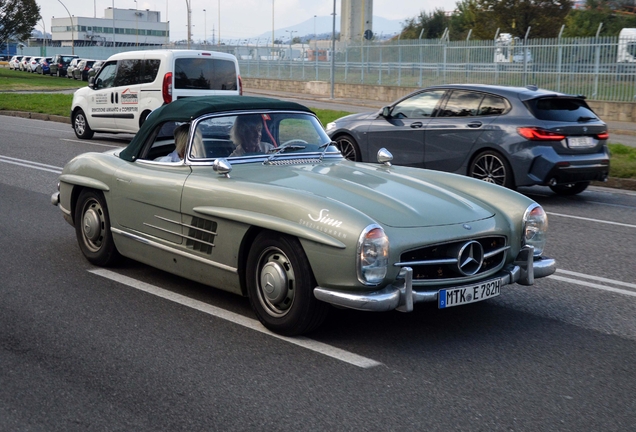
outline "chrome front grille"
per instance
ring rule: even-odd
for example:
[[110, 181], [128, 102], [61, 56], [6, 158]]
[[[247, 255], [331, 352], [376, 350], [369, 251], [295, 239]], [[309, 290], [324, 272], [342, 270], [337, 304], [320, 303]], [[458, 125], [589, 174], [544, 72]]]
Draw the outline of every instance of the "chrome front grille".
[[403, 267], [408, 266], [413, 269], [413, 280], [429, 281], [466, 278], [496, 270], [502, 267], [506, 258], [506, 251], [510, 248], [506, 243], [505, 236], [490, 236], [485, 237], [433, 245], [405, 252], [400, 257], [400, 262], [394, 265]]

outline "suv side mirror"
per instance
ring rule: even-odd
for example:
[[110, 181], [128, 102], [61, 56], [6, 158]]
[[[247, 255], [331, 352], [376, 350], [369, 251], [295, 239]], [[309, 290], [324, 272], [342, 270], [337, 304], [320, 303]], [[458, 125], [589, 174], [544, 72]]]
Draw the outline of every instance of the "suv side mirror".
[[391, 116], [391, 108], [388, 106], [386, 106], [382, 108], [382, 112], [381, 115], [386, 118], [390, 118]]

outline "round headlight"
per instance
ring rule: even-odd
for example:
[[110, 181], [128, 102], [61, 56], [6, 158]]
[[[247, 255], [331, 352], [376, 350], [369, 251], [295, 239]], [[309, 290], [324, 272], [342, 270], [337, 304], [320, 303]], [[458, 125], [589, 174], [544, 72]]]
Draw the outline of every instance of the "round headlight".
[[385, 277], [387, 272], [389, 251], [389, 242], [388, 238], [381, 227], [377, 225], [369, 225], [361, 234], [358, 242], [357, 253], [357, 260], [358, 278], [360, 282], [366, 285], [377, 285], [381, 283]]
[[544, 249], [547, 238], [548, 221], [546, 213], [539, 204], [534, 203], [526, 209], [523, 219], [523, 229], [522, 244], [532, 246], [534, 247], [534, 255], [538, 256], [542, 254]]
[[328, 131], [335, 128], [336, 127], [335, 122], [330, 122], [328, 123], [327, 124], [325, 130]]

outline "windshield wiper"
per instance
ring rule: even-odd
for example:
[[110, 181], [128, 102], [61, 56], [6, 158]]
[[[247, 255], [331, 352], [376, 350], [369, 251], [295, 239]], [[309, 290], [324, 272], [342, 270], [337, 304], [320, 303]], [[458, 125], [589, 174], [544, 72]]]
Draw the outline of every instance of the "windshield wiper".
[[268, 158], [265, 162], [266, 164], [271, 162], [277, 155], [284, 153], [289, 150], [301, 150], [306, 148], [307, 147], [303, 145], [293, 144], [288, 144], [280, 147], [275, 150]]
[[584, 122], [592, 120], [596, 120], [598, 118], [596, 117], [582, 116], [577, 119], [577, 122]]
[[320, 157], [320, 158], [321, 163], [323, 159], [325, 154], [329, 147], [333, 145], [337, 147], [337, 143], [334, 141], [332, 141], [319, 146], [319, 149], [323, 149], [322, 150]]

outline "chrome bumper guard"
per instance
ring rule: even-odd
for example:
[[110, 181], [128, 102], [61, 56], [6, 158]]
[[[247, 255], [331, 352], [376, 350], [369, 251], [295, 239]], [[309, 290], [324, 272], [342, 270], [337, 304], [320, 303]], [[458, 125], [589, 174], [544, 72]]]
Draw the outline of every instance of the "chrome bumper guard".
[[[314, 288], [314, 294], [317, 299], [337, 306], [359, 310], [374, 311], [387, 311], [395, 309], [402, 312], [409, 312], [413, 310], [414, 303], [437, 301], [439, 289], [420, 291], [415, 290], [412, 284], [412, 268], [403, 266], [395, 283], [375, 292], [363, 293], [344, 292], [320, 287]], [[553, 274], [556, 270], [556, 263], [554, 259], [545, 257], [533, 257], [534, 248], [526, 245], [520, 252], [515, 261], [493, 276], [493, 280], [499, 277], [501, 286], [517, 283], [521, 285], [532, 285], [535, 278], [541, 278]], [[446, 290], [452, 287], [441, 287]]]

